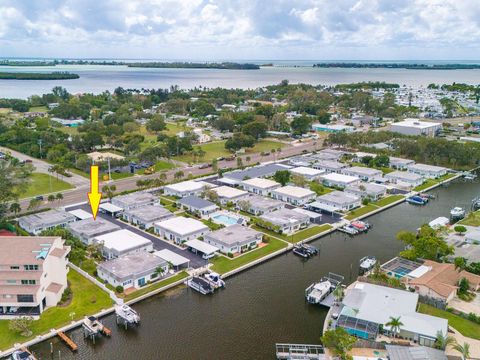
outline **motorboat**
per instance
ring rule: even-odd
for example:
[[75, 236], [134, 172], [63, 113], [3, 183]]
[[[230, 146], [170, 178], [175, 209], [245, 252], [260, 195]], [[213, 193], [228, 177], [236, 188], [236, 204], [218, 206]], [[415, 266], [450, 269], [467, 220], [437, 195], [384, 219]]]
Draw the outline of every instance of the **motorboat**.
[[225, 283], [223, 279], [222, 281], [221, 275], [215, 272], [212, 271], [205, 274], [204, 273], [204, 278], [215, 288], [225, 287]]
[[354, 227], [350, 223], [339, 228], [338, 230], [346, 233], [350, 235], [355, 235], [359, 233], [359, 230]]
[[186, 285], [198, 292], [204, 295], [210, 294], [213, 293], [215, 288], [212, 286], [208, 280], [202, 277], [194, 276], [186, 281]]
[[295, 245], [292, 250], [293, 253], [298, 256], [305, 258], [309, 258], [311, 255], [309, 251], [304, 247], [300, 245]]
[[460, 207], [455, 207], [450, 210], [450, 216], [452, 220], [459, 220], [464, 218], [465, 216], [465, 209], [464, 209]]
[[36, 358], [26, 349], [19, 349], [21, 350], [17, 350], [12, 353], [11, 358], [13, 360], [36, 360]]
[[366, 272], [370, 270], [374, 267], [377, 262], [377, 261], [376, 257], [372, 256], [366, 256], [361, 259], [360, 260], [360, 265], [359, 265], [361, 272]]
[[103, 330], [103, 324], [94, 316], [89, 316], [84, 318], [83, 325], [84, 329], [87, 330], [90, 335], [95, 335], [102, 332]]
[[349, 224], [352, 226], [360, 232], [366, 232], [371, 227], [369, 223], [361, 221], [357, 220], [359, 221], [354, 221]]
[[311, 284], [306, 290], [306, 298], [309, 303], [314, 304], [319, 304], [331, 293], [335, 286], [327, 279], [322, 279], [320, 282]]
[[306, 249], [311, 255], [315, 255], [319, 254], [319, 249], [316, 247], [312, 245], [306, 244], [302, 244], [302, 247]]
[[117, 317], [122, 319], [122, 320], [128, 324], [133, 324], [131, 325], [139, 324], [140, 322], [140, 317], [138, 313], [129, 306], [125, 304], [120, 304], [122, 305], [116, 305], [115, 308], [115, 312]]
[[415, 195], [407, 198], [406, 201], [407, 203], [415, 205], [426, 205], [428, 201], [428, 199], [427, 198], [423, 198], [420, 196]]

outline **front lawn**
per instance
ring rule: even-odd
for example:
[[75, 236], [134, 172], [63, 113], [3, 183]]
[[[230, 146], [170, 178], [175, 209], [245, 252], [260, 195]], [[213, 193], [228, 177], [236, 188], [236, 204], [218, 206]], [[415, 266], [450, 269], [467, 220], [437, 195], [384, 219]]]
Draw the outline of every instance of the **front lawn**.
[[457, 223], [459, 224], [471, 226], [480, 226], [480, 210], [477, 211], [468, 213], [468, 216], [459, 222]]
[[379, 200], [373, 203], [375, 205], [379, 207], [383, 207], [395, 202], [399, 200], [404, 198], [404, 196], [402, 195], [393, 195], [386, 197]]
[[422, 191], [439, 183], [437, 181], [433, 179], [427, 179], [423, 184], [418, 186], [413, 189], [415, 191]]
[[184, 271], [181, 272], [176, 274], [175, 275], [163, 280], [156, 282], [150, 286], [146, 286], [124, 297], [124, 301], [128, 301], [139, 297], [150, 292], [171, 284], [188, 277], [188, 274]]
[[362, 216], [371, 212], [378, 209], [379, 207], [373, 204], [368, 204], [368, 205], [360, 207], [360, 208], [350, 211], [345, 217], [345, 219], [350, 220], [352, 220], [360, 216]]
[[73, 188], [73, 186], [66, 182], [56, 178], [56, 176], [52, 176], [47, 174], [41, 173], [32, 173], [30, 177], [30, 183], [26, 191], [22, 194], [21, 198], [26, 198], [45, 194], [59, 192]]
[[315, 235], [317, 235], [323, 232], [331, 229], [333, 227], [329, 224], [323, 224], [319, 226], [315, 225], [294, 234], [286, 237], [286, 240], [290, 242], [295, 243], [305, 240]]
[[480, 340], [480, 324], [476, 323], [454, 314], [444, 310], [436, 308], [426, 304], [420, 303], [418, 311], [422, 313], [442, 318], [447, 319], [449, 324], [463, 335], [467, 337], [475, 339]]
[[279, 250], [287, 247], [287, 243], [270, 237], [267, 245], [250, 251], [236, 258], [232, 259], [225, 256], [218, 256], [209, 261], [214, 265], [210, 268], [214, 271], [223, 274], [242, 266], [265, 256]]
[[161, 171], [164, 170], [169, 170], [175, 168], [175, 166], [173, 163], [161, 160], [154, 165], [155, 172]]
[[135, 174], [133, 174], [128, 172], [115, 173], [117, 172], [112, 172], [111, 175], [112, 180], [117, 180], [126, 178], [131, 177]]
[[0, 349], [4, 350], [10, 347], [15, 343], [20, 343], [28, 340], [38, 335], [48, 332], [53, 328], [58, 328], [68, 324], [72, 320], [79, 320], [88, 315], [92, 315], [112, 306], [113, 302], [107, 293], [72, 269], [69, 270], [68, 277], [73, 296], [69, 305], [63, 307], [59, 306], [50, 308], [44, 311], [39, 320], [34, 321], [32, 328], [33, 334], [30, 338], [26, 338], [9, 330], [8, 326], [9, 320], [0, 320]]

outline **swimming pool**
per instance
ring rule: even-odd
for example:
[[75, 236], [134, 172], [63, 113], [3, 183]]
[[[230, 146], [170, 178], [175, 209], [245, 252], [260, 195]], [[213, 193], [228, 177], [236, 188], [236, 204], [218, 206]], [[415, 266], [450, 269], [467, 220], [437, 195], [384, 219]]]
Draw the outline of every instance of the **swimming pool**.
[[235, 224], [238, 222], [238, 219], [224, 214], [220, 214], [220, 215], [213, 216], [212, 219], [217, 223], [224, 224], [222, 225], [229, 226]]

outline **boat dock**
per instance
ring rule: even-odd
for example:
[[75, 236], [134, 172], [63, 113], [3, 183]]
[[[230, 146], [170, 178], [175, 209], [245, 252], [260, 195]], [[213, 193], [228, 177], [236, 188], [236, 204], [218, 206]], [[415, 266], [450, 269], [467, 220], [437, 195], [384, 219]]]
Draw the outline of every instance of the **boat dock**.
[[[319, 299], [312, 303], [330, 308], [334, 305], [335, 301], [335, 297], [334, 292], [337, 287], [342, 285], [342, 283], [344, 280], [344, 276], [330, 272], [329, 274], [321, 279], [320, 282], [330, 282], [330, 289], [328, 290], [328, 294], [323, 299]], [[306, 289], [306, 297], [309, 301], [309, 295], [315, 288], [315, 283], [311, 285]], [[316, 301], [321, 300], [318, 302]]]
[[65, 332], [60, 331], [58, 332], [57, 333], [58, 337], [73, 351], [77, 351], [78, 349], [78, 347], [76, 343], [68, 336], [64, 333]]
[[319, 345], [299, 344], [294, 344], [276, 343], [276, 358], [280, 360], [326, 360], [327, 358], [324, 352], [323, 346]]

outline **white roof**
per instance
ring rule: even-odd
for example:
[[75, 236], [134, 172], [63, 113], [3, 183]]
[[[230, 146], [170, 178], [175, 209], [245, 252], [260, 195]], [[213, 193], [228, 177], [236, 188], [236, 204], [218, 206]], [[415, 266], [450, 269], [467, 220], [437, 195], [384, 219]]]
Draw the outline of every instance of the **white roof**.
[[261, 178], [254, 178], [242, 181], [242, 184], [253, 186], [258, 188], [265, 189], [271, 188], [276, 186], [280, 186], [281, 185], [277, 182], [269, 179]]
[[419, 266], [419, 267], [412, 271], [407, 274], [409, 278], [418, 278], [422, 276], [432, 269], [431, 268], [431, 267], [423, 265]]
[[225, 184], [232, 185], [236, 185], [240, 182], [237, 180], [226, 177], [222, 177], [222, 178], [217, 179], [217, 181]]
[[103, 243], [103, 246], [109, 249], [114, 249], [120, 252], [128, 250], [137, 247], [151, 244], [151, 241], [129, 230], [125, 229], [120, 230], [116, 231], [96, 237], [95, 240], [100, 243]]
[[191, 233], [200, 232], [209, 229], [206, 225], [200, 221], [190, 218], [183, 217], [174, 217], [160, 222], [156, 222], [155, 225], [164, 229], [175, 233], [181, 235], [186, 235]]
[[431, 221], [430, 221], [428, 225], [433, 228], [441, 227], [444, 226], [448, 225], [450, 221], [448, 218], [444, 217], [439, 217], [435, 219]]
[[309, 196], [314, 196], [315, 192], [311, 191], [311, 190], [295, 186], [292, 186], [288, 185], [274, 190], [275, 193], [284, 194], [282, 195], [292, 196], [297, 198], [301, 198]]
[[300, 208], [294, 208], [293, 211], [306, 215], [313, 219], [320, 218], [322, 215], [316, 212], [311, 211]]
[[244, 195], [249, 194], [246, 191], [235, 188], [228, 186], [222, 186], [212, 189], [217, 193], [219, 197], [229, 199], [238, 197]]
[[325, 175], [324, 176], [323, 174], [322, 179], [329, 181], [343, 183], [348, 184], [359, 181], [359, 177], [342, 174], [334, 173], [330, 173]]
[[408, 166], [409, 171], [411, 169], [412, 169], [424, 171], [443, 171], [448, 169], [444, 167], [442, 167], [436, 166], [418, 163], [417, 164], [413, 164]]
[[166, 261], [171, 263], [174, 266], [179, 266], [184, 264], [189, 263], [190, 260], [168, 249], [162, 249], [164, 250], [157, 251], [152, 254]]
[[192, 191], [197, 191], [201, 190], [206, 187], [211, 187], [212, 185], [203, 181], [199, 181], [187, 180], [189, 181], [185, 181], [173, 184], [167, 185], [164, 187], [171, 190], [179, 192]]
[[195, 249], [207, 255], [212, 254], [220, 250], [216, 247], [205, 242], [201, 241], [197, 239], [193, 239], [188, 241], [183, 244], [187, 246]]
[[406, 127], [412, 127], [420, 129], [424, 129], [432, 127], [441, 126], [441, 123], [438, 123], [421, 121], [418, 119], [408, 118], [410, 119], [404, 119], [406, 120], [399, 122], [391, 124], [395, 126]]
[[76, 209], [68, 212], [73, 215], [79, 219], [82, 220], [88, 219], [93, 217], [94, 216], [90, 213], [81, 209]]
[[300, 166], [289, 170], [293, 173], [300, 174], [298, 175], [317, 176], [322, 174], [326, 171], [322, 170], [315, 169], [308, 167]]
[[108, 212], [114, 213], [122, 210], [124, 209], [120, 207], [107, 202], [108, 203], [103, 203], [99, 205], [100, 209], [102, 209]]

